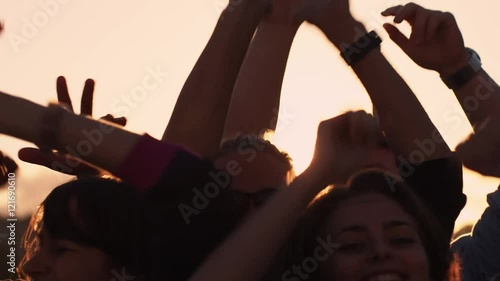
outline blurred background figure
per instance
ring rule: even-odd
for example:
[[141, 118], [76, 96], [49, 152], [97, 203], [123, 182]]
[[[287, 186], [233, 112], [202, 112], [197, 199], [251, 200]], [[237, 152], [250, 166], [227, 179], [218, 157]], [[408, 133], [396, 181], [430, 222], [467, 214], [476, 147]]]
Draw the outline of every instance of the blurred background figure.
[[[8, 180], [8, 174], [16, 172], [18, 168], [18, 166], [14, 160], [7, 156], [4, 156], [2, 152], [0, 150], [0, 188], [4, 187]], [[0, 32], [2, 27], [1, 22], [0, 24]]]

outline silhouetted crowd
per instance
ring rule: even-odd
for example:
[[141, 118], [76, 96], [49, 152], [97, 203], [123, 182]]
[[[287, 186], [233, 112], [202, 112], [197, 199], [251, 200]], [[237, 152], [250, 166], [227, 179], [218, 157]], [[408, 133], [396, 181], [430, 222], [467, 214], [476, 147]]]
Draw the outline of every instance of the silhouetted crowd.
[[[453, 15], [445, 12], [429, 10], [413, 3], [388, 8], [381, 15], [394, 18], [394, 24], [383, 24], [388, 36], [419, 66], [436, 72], [457, 98], [475, 132], [452, 152], [410, 88], [381, 52], [382, 40], [375, 31], [370, 31], [350, 14], [349, 0], [243, 0], [230, 2], [182, 89], [162, 140], [124, 130], [126, 118], [107, 115], [98, 119], [91, 117], [95, 82], [88, 78], [83, 90], [80, 114], [74, 112], [65, 77], [59, 77], [56, 84], [58, 101], [45, 107], [15, 96], [0, 92], [0, 133], [31, 142], [37, 147], [19, 150], [19, 159], [77, 177], [55, 188], [40, 205], [23, 237], [26, 254], [11, 278], [24, 280], [79, 281], [163, 280], [216, 281], [304, 280], [385, 281], [500, 280], [500, 189], [487, 196], [488, 206], [471, 232], [452, 241], [455, 222], [467, 200], [463, 192], [462, 165], [487, 176], [500, 177], [500, 88], [482, 67], [479, 54], [467, 47]], [[371, 99], [376, 117], [363, 111], [351, 111], [319, 123], [313, 159], [306, 170], [297, 175], [289, 155], [278, 148], [266, 137], [276, 131], [283, 77], [294, 36], [303, 22], [309, 22], [321, 30], [364, 86]], [[4, 184], [18, 167], [12, 159], [0, 153], [0, 183]], [[411, 25], [411, 35], [408, 39], [396, 26], [405, 21]]]

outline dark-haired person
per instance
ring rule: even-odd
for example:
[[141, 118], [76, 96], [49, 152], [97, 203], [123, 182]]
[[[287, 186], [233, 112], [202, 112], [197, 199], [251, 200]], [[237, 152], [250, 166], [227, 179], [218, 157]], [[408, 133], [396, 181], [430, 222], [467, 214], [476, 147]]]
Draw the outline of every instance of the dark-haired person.
[[9, 174], [12, 173], [16, 172], [18, 168], [18, 166], [14, 160], [7, 156], [4, 156], [2, 152], [0, 150], [0, 186], [2, 186], [7, 183], [9, 178]]
[[113, 279], [128, 278], [132, 277], [136, 281], [145, 280], [146, 270], [146, 235], [145, 230], [142, 226], [144, 221], [143, 206], [135, 189], [131, 186], [110, 179], [98, 178], [81, 178], [56, 187], [46, 198], [33, 216], [25, 237], [26, 254], [21, 264], [20, 276], [25, 277], [29, 280], [78, 281], [97, 280], [108, 281]]
[[[448, 239], [441, 227], [417, 196], [413, 192], [399, 177], [379, 169], [374, 169], [362, 172], [351, 179], [347, 187], [334, 187], [315, 199], [306, 212], [294, 238], [288, 270], [283, 275], [283, 280], [293, 280], [301, 275], [307, 274], [309, 280], [319, 281], [340, 280], [459, 280], [450, 278], [457, 267], [451, 268], [452, 258]], [[333, 249], [321, 248], [318, 238], [336, 245]], [[306, 263], [308, 257], [317, 258], [317, 270], [310, 272], [311, 262]], [[321, 256], [318, 249], [322, 249]]]
[[[381, 13], [386, 16], [394, 16], [394, 22], [399, 23], [406, 21], [412, 25], [412, 34], [410, 38], [406, 38], [395, 26], [388, 24], [384, 26], [392, 39], [413, 61], [423, 68], [436, 71], [447, 86], [453, 90], [476, 133], [464, 144], [457, 147], [457, 153], [463, 159], [466, 166], [488, 175], [500, 176], [494, 172], [498, 167], [497, 156], [499, 146], [495, 145], [498, 141], [498, 111], [500, 107], [500, 89], [482, 67], [478, 54], [471, 49], [465, 47], [462, 35], [454, 16], [450, 13], [426, 9], [413, 3], [405, 5], [392, 7]], [[500, 189], [487, 196], [488, 207], [484, 212], [469, 236], [463, 236], [452, 244], [452, 248], [460, 257], [462, 262], [461, 273], [463, 280], [493, 280], [499, 276], [500, 270], [500, 261], [498, 257], [500, 241], [499, 213], [500, 199]], [[474, 101], [477, 107], [473, 108], [469, 106], [470, 101]]]

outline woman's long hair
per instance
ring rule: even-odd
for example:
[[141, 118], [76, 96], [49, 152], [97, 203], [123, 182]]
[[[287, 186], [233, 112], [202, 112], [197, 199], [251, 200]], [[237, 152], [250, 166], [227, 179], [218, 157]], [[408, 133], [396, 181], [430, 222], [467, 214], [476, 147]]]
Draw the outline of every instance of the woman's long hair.
[[[294, 264], [300, 264], [304, 258], [313, 256], [313, 251], [317, 245], [316, 237], [321, 237], [326, 233], [325, 223], [340, 204], [360, 195], [374, 193], [386, 196], [397, 202], [402, 209], [415, 221], [418, 227], [419, 234], [426, 252], [429, 265], [429, 276], [434, 280], [459, 280], [456, 276], [456, 266], [452, 267], [452, 257], [448, 241], [441, 227], [435, 220], [426, 208], [408, 186], [398, 177], [387, 172], [371, 170], [356, 175], [350, 179], [347, 187], [336, 187], [328, 189], [315, 199], [311, 204], [291, 239], [290, 252], [287, 262], [287, 269]], [[320, 280], [318, 272], [311, 273], [310, 280]], [[453, 270], [454, 274], [450, 274]]]

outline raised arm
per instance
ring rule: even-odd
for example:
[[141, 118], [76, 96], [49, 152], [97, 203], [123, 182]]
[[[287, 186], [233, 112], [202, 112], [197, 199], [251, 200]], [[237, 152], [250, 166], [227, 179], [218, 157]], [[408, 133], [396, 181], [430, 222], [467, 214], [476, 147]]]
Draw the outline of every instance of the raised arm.
[[[419, 149], [417, 142], [430, 139], [435, 135], [441, 138], [438, 131], [419, 102], [415, 95], [406, 83], [383, 55], [379, 46], [369, 52], [360, 60], [352, 65], [352, 69], [367, 91], [376, 109], [382, 130], [384, 131], [393, 151], [409, 162], [413, 162], [411, 153]], [[307, 3], [304, 9], [303, 16], [322, 30], [330, 41], [341, 51], [348, 46], [356, 42], [359, 37], [368, 33], [363, 24], [354, 19], [350, 13], [348, 0], [323, 1], [319, 0], [312, 0]], [[426, 159], [418, 159], [425, 161], [451, 156], [450, 150], [444, 141], [434, 143], [434, 150], [426, 155]], [[361, 47], [354, 52], [363, 52]]]
[[226, 120], [224, 132], [224, 138], [231, 138], [239, 134], [254, 134], [262, 136], [267, 131], [274, 131], [276, 128], [280, 103], [280, 95], [287, 62], [293, 40], [301, 22], [296, 20], [294, 14], [302, 0], [274, 0], [272, 12], [264, 18], [258, 27], [257, 32], [251, 44], [237, 79]]
[[490, 117], [490, 119], [481, 126], [477, 128], [475, 133], [471, 134], [467, 140], [457, 146], [456, 151], [459, 157], [463, 160], [464, 166], [487, 176], [491, 176], [500, 178], [500, 116], [500, 106], [496, 113]]
[[[106, 174], [106, 171], [100, 170], [99, 168], [84, 162], [80, 161], [80, 159], [64, 153], [56, 153], [52, 151], [44, 151], [34, 148], [24, 148], [19, 151], [19, 158], [24, 161], [35, 164], [41, 165], [65, 173], [78, 176]], [[80, 115], [92, 116], [93, 108], [93, 100], [95, 84], [94, 80], [90, 79], [86, 79], [81, 99], [81, 106]], [[58, 77], [56, 85], [57, 91], [58, 102], [72, 112], [74, 112], [65, 77], [61, 76]], [[127, 121], [125, 117], [116, 118], [109, 114], [100, 118], [118, 125], [125, 126]], [[74, 163], [71, 168], [63, 168], [62, 164], [68, 161]], [[62, 165], [51, 165], [56, 162]]]
[[[455, 18], [451, 13], [429, 10], [412, 3], [402, 6], [392, 7], [381, 13], [386, 16], [394, 16], [394, 23], [400, 23], [406, 20], [412, 27], [412, 36], [408, 39], [394, 26], [388, 23], [384, 26], [392, 39], [413, 61], [423, 68], [436, 71], [445, 81], [468, 65], [471, 55], [465, 47], [463, 38]], [[500, 88], [482, 68], [471, 75], [466, 75], [467, 78], [463, 79], [464, 84], [453, 88], [454, 93], [466, 114], [471, 124], [476, 127], [497, 111], [500, 106]]]
[[260, 280], [264, 271], [272, 262], [273, 258], [283, 245], [309, 203], [325, 186], [331, 183], [337, 183], [354, 170], [362, 161], [365, 155], [375, 146], [379, 131], [373, 118], [363, 112], [351, 112], [323, 122], [319, 125], [314, 157], [309, 167], [287, 188], [283, 188], [251, 217], [232, 233], [192, 276], [189, 281], [208, 281], [212, 280], [223, 281], [255, 281]]
[[[42, 144], [48, 148], [68, 153], [100, 167], [117, 175], [121, 166], [132, 151], [134, 146], [141, 136], [117, 127], [111, 123], [98, 121], [78, 115], [66, 110], [52, 107], [47, 108], [24, 99], [5, 94], [0, 92], [0, 133], [5, 134], [38, 144]], [[21, 111], [23, 118], [18, 118]]]
[[182, 144], [204, 156], [214, 156], [218, 151], [222, 136], [228, 108], [236, 79], [241, 65], [252, 37], [259, 22], [268, 8], [268, 0], [242, 0], [237, 6], [231, 2], [222, 14], [212, 36], [188, 78], [180, 94], [162, 140]]

